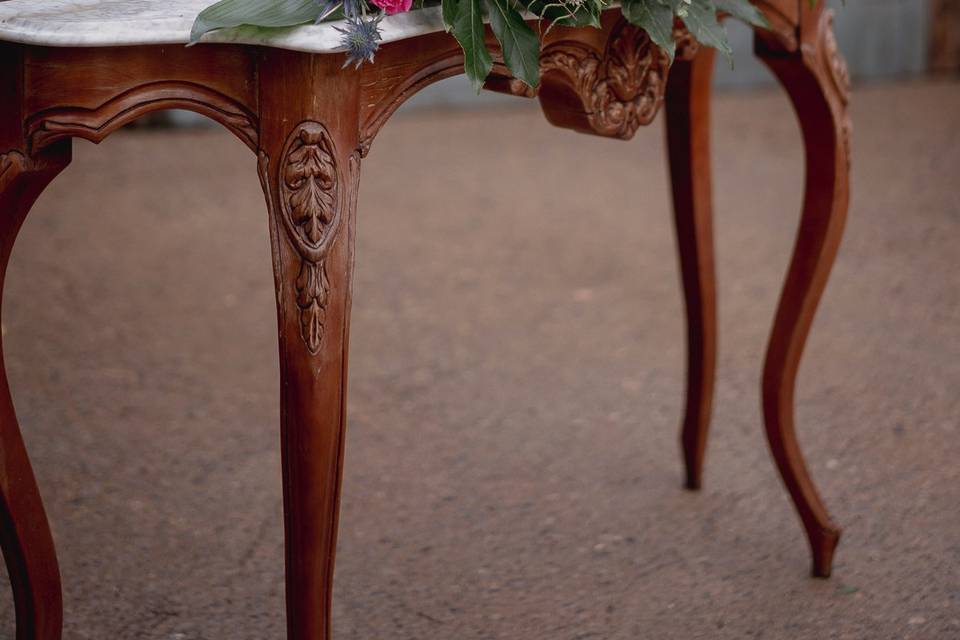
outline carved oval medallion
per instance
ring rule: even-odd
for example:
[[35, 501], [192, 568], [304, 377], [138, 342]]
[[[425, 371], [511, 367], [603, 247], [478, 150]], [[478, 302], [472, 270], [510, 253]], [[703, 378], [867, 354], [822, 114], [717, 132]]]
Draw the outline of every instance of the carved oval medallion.
[[340, 223], [341, 211], [339, 199], [340, 182], [333, 139], [323, 125], [312, 121], [304, 121], [293, 130], [286, 141], [282, 155], [279, 180], [280, 201], [283, 221], [289, 236], [301, 256], [312, 262], [320, 262], [325, 255]]
[[301, 260], [300, 270], [296, 282], [296, 301], [300, 311], [301, 334], [310, 352], [314, 354], [319, 352], [323, 338], [330, 284], [326, 272], [325, 259], [332, 243], [336, 237], [342, 214], [342, 183], [333, 139], [322, 124], [312, 121], [303, 121], [291, 132], [283, 148], [279, 177], [279, 196], [282, 220], [288, 236]]

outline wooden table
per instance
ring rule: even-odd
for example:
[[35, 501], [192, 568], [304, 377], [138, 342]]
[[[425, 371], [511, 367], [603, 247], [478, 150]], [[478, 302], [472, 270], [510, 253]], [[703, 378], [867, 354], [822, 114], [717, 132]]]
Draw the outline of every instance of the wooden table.
[[[462, 55], [434, 8], [391, 17], [383, 21], [384, 43], [375, 64], [345, 68], [332, 25], [308, 26], [265, 38], [248, 29], [207, 35], [208, 44], [184, 48], [193, 18], [208, 0], [11, 0], [0, 3], [0, 272], [4, 274], [19, 227], [41, 191], [71, 160], [71, 137], [98, 142], [133, 119], [159, 109], [190, 109], [223, 124], [253, 151], [266, 200], [276, 288], [281, 372], [281, 421], [288, 639], [329, 640], [332, 585], [344, 443], [349, 326], [355, 233], [355, 207], [361, 164], [381, 127], [403, 102], [427, 85], [462, 72]], [[665, 106], [676, 225], [688, 326], [687, 401], [681, 437], [689, 489], [699, 488], [713, 394], [717, 339], [709, 142], [709, 102], [714, 55], [677, 28], [678, 59], [672, 68], [644, 32], [628, 24], [613, 10], [604, 13], [601, 30], [553, 28], [547, 35], [541, 58], [542, 82], [536, 93], [512, 78], [499, 56], [486, 85], [489, 89], [538, 99], [550, 123], [588, 133], [627, 140]], [[805, 0], [755, 0], [773, 27], [756, 33], [756, 54], [771, 68], [791, 98], [801, 124], [806, 154], [805, 193], [797, 240], [773, 326], [762, 378], [763, 413], [771, 452], [805, 527], [812, 551], [814, 575], [828, 576], [839, 535], [808, 474], [794, 431], [794, 388], [803, 346], [840, 242], [847, 208], [850, 154], [849, 77], [833, 36], [830, 12]], [[5, 373], [0, 369], [0, 535], [15, 598], [18, 640], [61, 638], [62, 616], [60, 578], [52, 537], [15, 415]]]

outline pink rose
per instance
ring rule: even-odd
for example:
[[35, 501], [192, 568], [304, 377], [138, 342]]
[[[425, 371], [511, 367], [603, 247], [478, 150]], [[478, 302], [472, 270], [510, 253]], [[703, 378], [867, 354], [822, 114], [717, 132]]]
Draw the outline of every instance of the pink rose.
[[370, 2], [380, 8], [384, 9], [388, 15], [392, 15], [409, 11], [411, 8], [413, 0], [370, 0]]

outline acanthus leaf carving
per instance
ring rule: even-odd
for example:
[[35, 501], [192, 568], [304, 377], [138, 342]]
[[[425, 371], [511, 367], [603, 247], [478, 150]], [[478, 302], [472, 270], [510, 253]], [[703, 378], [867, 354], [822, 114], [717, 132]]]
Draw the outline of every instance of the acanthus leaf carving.
[[298, 126], [288, 138], [283, 151], [279, 187], [284, 223], [299, 252], [314, 262], [321, 262], [340, 220], [340, 209], [338, 201], [339, 182], [333, 141], [323, 124], [306, 120]]
[[[333, 139], [322, 124], [312, 121], [303, 121], [289, 134], [281, 153], [277, 185], [278, 211], [270, 187], [269, 158], [263, 150], [259, 152], [259, 173], [268, 204], [300, 260], [299, 271], [294, 283], [301, 337], [311, 354], [319, 353], [324, 336], [330, 289], [325, 260], [338, 231], [350, 186], [343, 183]], [[351, 181], [352, 185], [355, 161], [351, 157]]]
[[311, 353], [317, 354], [322, 342], [326, 317], [326, 309], [329, 290], [329, 283], [324, 262], [314, 263], [302, 259], [300, 271], [295, 282], [297, 294], [296, 299], [300, 312], [301, 334]]
[[559, 75], [579, 96], [591, 130], [598, 135], [628, 139], [632, 137], [639, 127], [650, 123], [656, 115], [663, 100], [670, 63], [668, 55], [653, 43], [645, 31], [621, 19], [613, 29], [603, 54], [579, 42], [559, 42], [547, 47], [541, 57], [541, 72], [545, 78], [550, 74]]
[[846, 156], [848, 168], [851, 164], [852, 150], [852, 120], [848, 111], [850, 100], [852, 83], [848, 66], [840, 51], [833, 28], [834, 14], [832, 10], [824, 11], [821, 21], [819, 32], [819, 54], [821, 58], [821, 63], [832, 84], [839, 103], [836, 107], [841, 110], [840, 116], [842, 143]]
[[834, 11], [825, 11], [820, 36], [822, 40], [821, 49], [824, 59], [825, 66], [841, 100], [845, 106], [849, 103], [851, 87], [851, 79], [847, 64], [840, 51], [833, 29]]
[[699, 52], [701, 45], [685, 26], [681, 20], [675, 19], [672, 35], [676, 44], [675, 59], [687, 61], [693, 60]]
[[26, 156], [17, 150], [12, 150], [4, 153], [0, 153], [0, 193], [4, 190], [9, 182], [26, 169], [28, 165], [28, 160]]

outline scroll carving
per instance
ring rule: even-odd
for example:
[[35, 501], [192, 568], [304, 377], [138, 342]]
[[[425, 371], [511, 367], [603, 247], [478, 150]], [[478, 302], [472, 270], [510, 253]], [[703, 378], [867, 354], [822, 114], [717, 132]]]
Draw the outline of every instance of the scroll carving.
[[324, 336], [330, 288], [325, 261], [339, 229], [359, 172], [359, 151], [350, 157], [346, 182], [339, 166], [333, 138], [322, 124], [312, 121], [303, 121], [290, 133], [283, 148], [278, 169], [276, 205], [270, 185], [269, 158], [265, 152], [259, 151], [259, 173], [269, 206], [299, 258], [299, 272], [294, 282], [301, 336], [311, 354], [319, 353]]
[[[630, 139], [640, 126], [648, 124], [654, 119], [662, 102], [670, 63], [667, 54], [654, 44], [643, 30], [622, 20], [614, 27], [603, 55], [579, 42], [559, 42], [547, 47], [541, 57], [541, 71], [547, 84], [551, 75], [562, 79], [579, 97], [591, 131], [599, 135], [624, 139]], [[546, 110], [552, 105], [545, 104]]]
[[765, 48], [785, 53], [794, 52], [799, 48], [798, 36], [799, 18], [797, 3], [786, 0], [752, 0], [753, 4], [762, 12], [768, 23], [768, 28], [758, 28], [754, 30], [755, 35]]
[[819, 51], [821, 64], [832, 85], [839, 103], [837, 107], [842, 111], [840, 115], [842, 142], [846, 155], [848, 168], [851, 162], [852, 122], [848, 110], [851, 91], [851, 80], [848, 66], [839, 49], [833, 28], [834, 11], [825, 11], [821, 19], [819, 37]]
[[28, 164], [28, 159], [23, 154], [18, 151], [10, 151], [0, 154], [0, 192], [2, 192], [15, 177], [26, 169]]
[[[398, 76], [393, 72], [385, 78], [377, 78], [366, 83], [369, 86], [388, 86], [388, 90], [367, 105], [367, 111], [363, 114], [359, 147], [362, 158], [368, 154], [376, 135], [392, 114], [405, 102], [421, 90], [431, 84], [459, 74], [463, 72], [462, 54], [458, 45], [437, 56], [431, 56], [417, 64], [414, 70], [405, 76]], [[385, 64], [381, 68], [376, 65], [364, 65], [363, 70], [367, 73], [374, 73], [381, 69], [393, 70], [389, 65]]]
[[75, 107], [58, 107], [39, 112], [26, 123], [32, 150], [40, 149], [59, 139], [70, 137], [79, 137], [98, 143], [115, 130], [143, 115], [156, 110], [177, 108], [195, 111], [221, 123], [252, 149], [257, 149], [258, 122], [256, 117], [244, 106], [222, 93], [192, 82], [174, 81], [164, 81], [143, 84], [124, 91], [95, 108]]
[[672, 36], [676, 44], [675, 59], [689, 61], [694, 59], [698, 53], [701, 45], [693, 36], [680, 20], [675, 20]]

